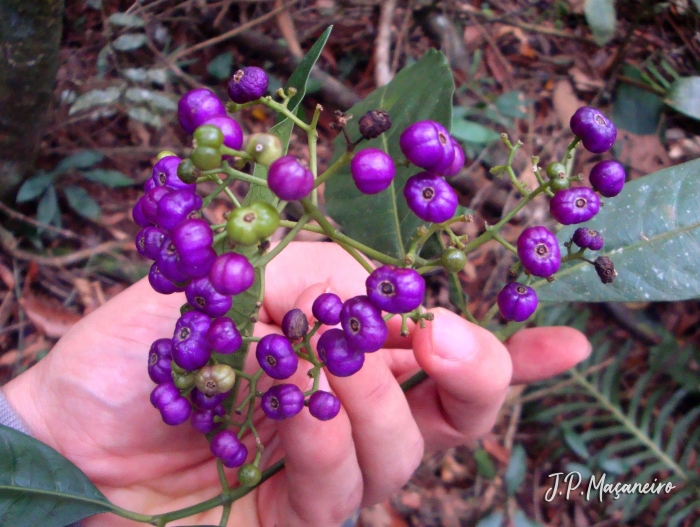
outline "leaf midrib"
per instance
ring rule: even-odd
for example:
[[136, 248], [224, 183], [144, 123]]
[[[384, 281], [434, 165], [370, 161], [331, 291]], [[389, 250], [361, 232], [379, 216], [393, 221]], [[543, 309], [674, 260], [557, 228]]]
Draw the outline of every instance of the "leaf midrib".
[[107, 501], [93, 499], [78, 495], [63, 493], [60, 492], [34, 488], [30, 487], [17, 487], [5, 485], [0, 485], [0, 492], [4, 491], [18, 493], [24, 493], [35, 494], [65, 499], [98, 505], [106, 510], [116, 511], [119, 508]]

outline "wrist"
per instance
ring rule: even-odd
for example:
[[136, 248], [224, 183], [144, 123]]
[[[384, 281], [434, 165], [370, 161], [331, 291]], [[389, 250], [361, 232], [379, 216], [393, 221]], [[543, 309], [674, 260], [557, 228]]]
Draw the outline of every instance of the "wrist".
[[55, 448], [57, 447], [52, 442], [40, 413], [36, 404], [36, 392], [35, 388], [36, 384], [35, 377], [37, 373], [38, 365], [16, 377], [0, 388], [5, 399], [9, 407], [14, 413], [25, 429], [20, 430], [43, 442]]

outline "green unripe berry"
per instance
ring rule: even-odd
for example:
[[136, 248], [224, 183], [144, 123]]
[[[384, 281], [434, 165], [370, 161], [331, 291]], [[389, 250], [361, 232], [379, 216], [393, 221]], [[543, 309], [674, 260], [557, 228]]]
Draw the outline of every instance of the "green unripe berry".
[[447, 271], [454, 272], [462, 271], [466, 263], [467, 259], [465, 253], [458, 249], [451, 246], [444, 251], [441, 257], [441, 264]]
[[260, 482], [262, 476], [261, 472], [257, 466], [250, 464], [245, 464], [240, 467], [238, 474], [238, 480], [242, 485], [251, 487], [255, 485]]
[[159, 161], [164, 158], [167, 157], [172, 156], [176, 156], [176, 154], [171, 151], [166, 150], [158, 153], [156, 160]]
[[283, 155], [283, 148], [280, 139], [275, 134], [257, 133], [250, 136], [249, 140], [246, 147], [246, 152], [258, 163], [265, 166], [269, 166]]
[[265, 202], [255, 202], [247, 207], [241, 207], [234, 210], [229, 216], [227, 222], [227, 232], [229, 239], [235, 243], [245, 245], [253, 245], [273, 234], [279, 225], [279, 214], [273, 206]]
[[192, 372], [185, 373], [183, 374], [173, 371], [172, 374], [173, 381], [176, 387], [181, 390], [185, 390], [189, 388], [195, 384], [195, 374]]
[[179, 179], [185, 183], [190, 184], [195, 183], [201, 175], [201, 171], [195, 166], [191, 159], [187, 158], [182, 161], [178, 166], [177, 172]]
[[171, 361], [171, 369], [173, 373], [173, 374], [177, 374], [184, 375], [189, 373], [188, 371], [183, 368], [179, 367], [174, 361]]
[[550, 189], [555, 193], [570, 188], [570, 180], [565, 177], [561, 178], [553, 178], [550, 184]]
[[204, 146], [202, 147], [198, 146], [191, 155], [191, 159], [195, 167], [203, 171], [212, 170], [221, 166], [222, 155], [217, 148], [215, 148]]
[[209, 396], [211, 396], [230, 391], [233, 387], [236, 377], [235, 371], [230, 366], [223, 364], [205, 366], [198, 370], [197, 374], [194, 378], [194, 382], [198, 390]]
[[193, 136], [197, 147], [209, 147], [217, 149], [223, 144], [224, 139], [224, 135], [218, 127], [211, 125], [202, 125], [195, 130]]
[[561, 163], [557, 162], [553, 162], [548, 164], [545, 170], [547, 177], [551, 180], [560, 179], [566, 177], [566, 167]]

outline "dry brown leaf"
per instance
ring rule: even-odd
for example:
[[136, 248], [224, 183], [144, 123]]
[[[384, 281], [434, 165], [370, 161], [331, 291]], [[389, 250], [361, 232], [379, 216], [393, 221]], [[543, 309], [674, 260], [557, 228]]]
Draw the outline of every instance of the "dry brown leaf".
[[[22, 352], [21, 359], [22, 364], [27, 365], [35, 363], [37, 354], [42, 351], [47, 351], [52, 347], [52, 343], [42, 336], [38, 335], [35, 338], [29, 337], [26, 345]], [[5, 353], [0, 356], [0, 367], [7, 366], [12, 366], [16, 363], [19, 356], [19, 352], [16, 348]]]
[[5, 295], [0, 305], [0, 327], [4, 327], [9, 319], [14, 305], [14, 292], [11, 290], [4, 294]]
[[65, 334], [75, 323], [79, 321], [82, 317], [74, 312], [69, 310], [53, 298], [31, 294], [25, 294], [19, 301], [19, 302], [27, 316], [38, 330], [45, 335], [51, 338], [59, 338]]
[[383, 502], [361, 510], [358, 525], [365, 527], [408, 527], [406, 523], [392, 508], [389, 502]]
[[585, 92], [590, 92], [597, 91], [604, 87], [605, 84], [602, 79], [595, 79], [591, 77], [578, 68], [574, 67], [569, 70], [569, 74], [575, 85], [577, 90]]
[[14, 273], [8, 267], [1, 263], [0, 264], [0, 279], [6, 286], [10, 290], [14, 289], [15, 282], [14, 277]]
[[560, 123], [564, 128], [568, 128], [571, 117], [579, 107], [583, 106], [583, 102], [578, 99], [574, 92], [573, 88], [568, 80], [561, 80], [555, 85], [552, 96], [552, 100], [554, 108]]
[[646, 135], [636, 135], [624, 130], [620, 130], [618, 134], [617, 144], [622, 147], [618, 156], [618, 161], [631, 168], [628, 172], [628, 176], [632, 179], [640, 177], [659, 170], [672, 164], [667, 152], [665, 148], [656, 134]]
[[510, 458], [510, 455], [507, 449], [506, 449], [495, 440], [491, 439], [484, 439], [482, 442], [483, 447], [491, 456], [504, 465], [507, 465]]
[[83, 314], [87, 314], [94, 310], [105, 303], [105, 296], [100, 283], [96, 281], [92, 282], [85, 279], [77, 277], [73, 279], [73, 284], [77, 291], [80, 302], [84, 309]]

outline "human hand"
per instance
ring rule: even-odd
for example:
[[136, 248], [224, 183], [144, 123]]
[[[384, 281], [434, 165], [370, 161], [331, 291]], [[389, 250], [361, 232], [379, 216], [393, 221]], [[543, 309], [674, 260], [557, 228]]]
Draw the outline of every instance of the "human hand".
[[[564, 371], [586, 357], [591, 349], [583, 334], [570, 328], [534, 328], [520, 331], [504, 346], [490, 333], [445, 310], [437, 309], [425, 329], [413, 328], [409, 337], [399, 337], [400, 321], [391, 320], [387, 349], [367, 355], [363, 369], [347, 379], [328, 376], [327, 381], [344, 406], [339, 415], [331, 421], [319, 422], [306, 411], [286, 421], [274, 422], [260, 414], [255, 421], [266, 449], [261, 460], [261, 469], [285, 456], [286, 469], [233, 505], [230, 523], [239, 526], [337, 526], [359, 506], [380, 502], [403, 485], [418, 465], [425, 450], [436, 450], [458, 445], [484, 434], [492, 427], [509, 385], [535, 381]], [[146, 371], [150, 342], [171, 335], [185, 295], [158, 296], [143, 279], [79, 322], [56, 345], [49, 355], [35, 366], [3, 387], [4, 394], [35, 436], [73, 461], [116, 505], [145, 514], [155, 514], [192, 505], [220, 493], [215, 460], [204, 437], [186, 424], [176, 427], [166, 426], [148, 400], [154, 386]], [[363, 293], [366, 271], [336, 244], [293, 243], [267, 266], [265, 299], [255, 335], [277, 332], [284, 313], [297, 306], [310, 316], [312, 299], [329, 289], [344, 299]], [[422, 367], [432, 377], [404, 395], [398, 384]], [[113, 515], [102, 515], [84, 521], [86, 525], [115, 526], [139, 525]], [[185, 519], [180, 524], [218, 524], [220, 512], [216, 509]], [[305, 389], [310, 381], [303, 366], [290, 380]], [[246, 368], [257, 369], [253, 352]], [[235, 482], [235, 472], [226, 470], [230, 482]], [[254, 444], [249, 436], [245, 442], [252, 452]], [[262, 391], [273, 383], [267, 378]]]

